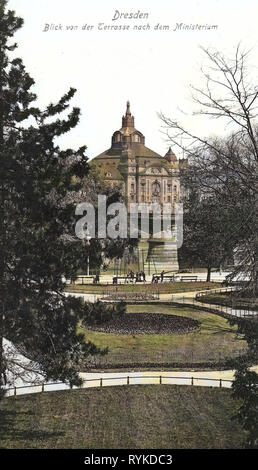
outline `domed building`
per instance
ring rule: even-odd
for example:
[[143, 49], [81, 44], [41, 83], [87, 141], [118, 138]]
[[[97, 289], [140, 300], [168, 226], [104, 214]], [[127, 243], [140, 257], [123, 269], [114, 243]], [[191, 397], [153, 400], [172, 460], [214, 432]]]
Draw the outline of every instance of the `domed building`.
[[[175, 203], [180, 202], [180, 169], [186, 164], [186, 160], [178, 160], [170, 147], [165, 156], [163, 156], [148, 148], [145, 144], [145, 136], [135, 128], [135, 120], [131, 113], [129, 100], [128, 100], [125, 114], [122, 118], [122, 127], [113, 133], [111, 141], [111, 147], [106, 150], [92, 160], [101, 172], [105, 179], [111, 186], [120, 185], [123, 194], [127, 204], [128, 214], [130, 211], [130, 203], [159, 203], [162, 211], [163, 204], [171, 203], [171, 213], [173, 218]], [[161, 270], [174, 271], [178, 270], [177, 251], [174, 247], [172, 242], [161, 238], [157, 238], [150, 236], [148, 240], [141, 238], [139, 240], [139, 254], [142, 264], [147, 263], [151, 272], [155, 271], [160, 272]]]

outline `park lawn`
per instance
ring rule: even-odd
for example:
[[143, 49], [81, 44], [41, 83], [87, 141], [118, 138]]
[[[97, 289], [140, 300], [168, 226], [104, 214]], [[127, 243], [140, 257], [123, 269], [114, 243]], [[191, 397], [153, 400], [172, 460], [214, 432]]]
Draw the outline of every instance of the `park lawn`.
[[232, 417], [241, 403], [232, 399], [230, 390], [204, 387], [161, 385], [135, 385], [97, 388], [70, 391], [48, 392], [4, 399], [0, 405], [0, 448], [17, 449], [103, 449], [160, 449], [234, 449], [243, 447], [246, 435], [239, 424]]
[[205, 303], [207, 303], [226, 306], [235, 308], [255, 310], [258, 311], [258, 300], [254, 298], [250, 298], [240, 297], [235, 294], [230, 292], [231, 293], [211, 293], [207, 295], [198, 298], [198, 301]]
[[[182, 316], [192, 318], [196, 320], [200, 323], [200, 328], [192, 333], [163, 335], [154, 334], [146, 335], [126, 335], [98, 332], [90, 330], [80, 329], [85, 335], [85, 339], [92, 342], [99, 347], [108, 347], [109, 351], [107, 355], [103, 357], [96, 356], [90, 363], [98, 367], [102, 365], [125, 365], [125, 367], [135, 364], [164, 364], [171, 363], [188, 364], [203, 363], [204, 365], [211, 362], [217, 362], [232, 358], [244, 353], [247, 349], [247, 343], [236, 335], [237, 326], [231, 326], [226, 319], [218, 315], [189, 308], [177, 308], [170, 305], [154, 304], [127, 305], [127, 314], [142, 313], [159, 313]], [[85, 371], [88, 365], [86, 364]]]
[[150, 284], [118, 284], [116, 287], [111, 284], [105, 285], [106, 284], [95, 285], [91, 284], [83, 285], [77, 284], [67, 285], [66, 290], [67, 292], [82, 293], [100, 294], [105, 293], [105, 294], [114, 292], [133, 293], [144, 293], [142, 292], [151, 293], [155, 292], [164, 293], [169, 293], [173, 294], [182, 292], [186, 292], [210, 289], [217, 288], [221, 288], [221, 283], [213, 282], [174, 282], [176, 283], [164, 282], [166, 283]]

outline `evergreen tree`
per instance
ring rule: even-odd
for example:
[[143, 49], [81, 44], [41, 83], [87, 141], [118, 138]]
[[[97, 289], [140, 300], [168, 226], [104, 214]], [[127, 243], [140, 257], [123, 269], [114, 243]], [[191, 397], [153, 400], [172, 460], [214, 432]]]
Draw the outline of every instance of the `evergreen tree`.
[[[258, 375], [255, 371], [251, 370], [244, 364], [237, 363], [235, 377], [232, 388], [234, 397], [241, 400], [241, 404], [236, 415], [234, 416], [242, 425], [247, 432], [246, 446], [249, 448], [258, 448]], [[258, 322], [256, 317], [252, 319], [244, 319], [237, 323], [238, 327], [238, 333], [248, 342], [249, 354], [250, 358], [255, 365], [257, 363], [258, 351]], [[232, 324], [236, 323], [233, 319]]]
[[[79, 182], [88, 172], [87, 158], [85, 154], [86, 148], [61, 150], [55, 139], [68, 132], [76, 126], [79, 120], [80, 111], [77, 107], [69, 110], [70, 102], [76, 91], [72, 88], [56, 103], [52, 103], [41, 111], [36, 105], [36, 96], [33, 92], [34, 81], [26, 71], [21, 59], [11, 57], [17, 44], [10, 44], [10, 40], [23, 23], [22, 19], [16, 17], [14, 11], [8, 11], [6, 1], [0, 1], [0, 137], [0, 289], [0, 388], [12, 366], [4, 352], [3, 339], [11, 340], [30, 360], [36, 362], [46, 380], [55, 379], [68, 381], [72, 384], [79, 384], [78, 371], [80, 363], [90, 354], [102, 352], [90, 342], [86, 343], [84, 336], [77, 333], [78, 320], [84, 316], [85, 306], [81, 299], [65, 295], [65, 278], [75, 279], [78, 269], [82, 267], [91, 249], [78, 241], [69, 244], [69, 235], [74, 233], [74, 206], [73, 202], [62, 204], [70, 191], [77, 191]], [[66, 111], [63, 119], [60, 115]]]

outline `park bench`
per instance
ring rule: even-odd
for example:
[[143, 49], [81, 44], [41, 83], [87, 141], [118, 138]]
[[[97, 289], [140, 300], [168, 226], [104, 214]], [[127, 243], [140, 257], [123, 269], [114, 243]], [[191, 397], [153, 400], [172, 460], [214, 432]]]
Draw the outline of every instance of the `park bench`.
[[126, 276], [114, 276], [113, 279], [113, 284], [118, 284], [123, 282], [124, 284], [127, 283], [132, 282], [130, 283], [134, 282], [135, 279], [130, 278]]
[[141, 277], [137, 279], [136, 278], [135, 276], [134, 280], [136, 283], [140, 282], [144, 282], [145, 284], [146, 280], [145, 278], [145, 280]]
[[198, 276], [181, 276], [181, 279], [180, 277], [181, 282], [197, 282], [198, 280]]
[[85, 275], [81, 276], [78, 276], [76, 281], [79, 280], [81, 280], [81, 285], [82, 285], [86, 284], [84, 282], [85, 279], [86, 281], [86, 283], [91, 280], [93, 283], [93, 281], [95, 277], [96, 276], [90, 275]]
[[84, 285], [84, 283], [85, 285], [84, 280], [88, 281], [87, 280], [94, 282], [93, 281], [95, 277], [96, 276], [91, 275], [91, 276], [84, 275], [86, 276], [78, 276], [75, 281], [73, 281], [70, 279], [68, 279], [66, 280], [67, 284], [79, 284]]
[[164, 275], [163, 278], [163, 282], [175, 282], [175, 276], [173, 275]]
[[161, 276], [162, 275], [153, 275], [152, 283], [165, 282], [176, 282], [180, 281], [180, 277], [179, 276], [171, 275], [163, 275], [163, 280]]
[[[124, 284], [129, 283], [147, 282], [142, 279], [143, 278], [139, 279], [138, 277], [137, 281], [135, 275], [134, 278], [129, 277], [125, 276], [114, 276], [113, 279], [113, 284], [124, 283]], [[122, 282], [119, 282], [120, 281]]]

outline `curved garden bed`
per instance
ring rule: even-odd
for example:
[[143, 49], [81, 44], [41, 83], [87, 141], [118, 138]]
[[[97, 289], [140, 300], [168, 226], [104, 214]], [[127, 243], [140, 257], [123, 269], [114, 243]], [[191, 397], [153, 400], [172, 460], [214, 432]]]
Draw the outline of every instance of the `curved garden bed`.
[[200, 324], [197, 320], [191, 318], [174, 315], [159, 314], [153, 313], [136, 313], [132, 314], [127, 314], [114, 318], [107, 322], [96, 325], [88, 325], [84, 323], [84, 327], [90, 330], [107, 333], [124, 334], [129, 335], [142, 334], [140, 335], [157, 334], [184, 334], [189, 333], [199, 328]]

